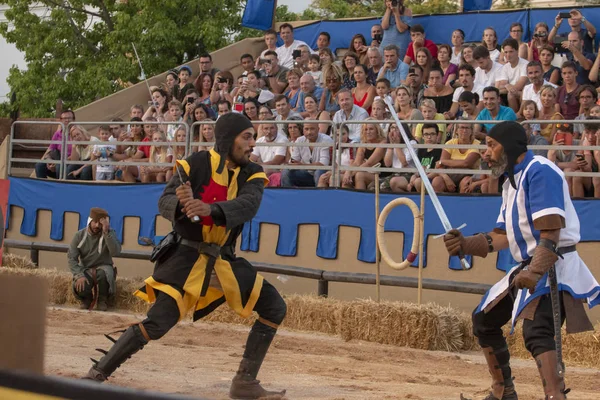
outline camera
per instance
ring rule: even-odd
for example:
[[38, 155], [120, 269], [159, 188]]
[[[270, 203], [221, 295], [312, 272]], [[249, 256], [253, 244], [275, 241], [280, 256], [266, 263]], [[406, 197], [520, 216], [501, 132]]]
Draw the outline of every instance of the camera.
[[297, 49], [299, 50], [294, 50], [292, 54], [292, 58], [295, 59], [301, 57], [301, 50]]
[[218, 83], [226, 83], [227, 81], [227, 79], [223, 77], [219, 77], [218, 79]]
[[373, 41], [377, 41], [377, 42], [381, 43], [383, 38], [383, 34], [379, 33], [373, 36]]
[[539, 33], [535, 33], [533, 36], [536, 38], [543, 38], [547, 36], [547, 33], [545, 32], [541, 32]]
[[397, 1], [399, 0], [391, 0], [391, 3], [392, 7], [397, 7], [399, 2]]
[[192, 97], [188, 97], [187, 100], [187, 104], [193, 104], [195, 101], [196, 100]]

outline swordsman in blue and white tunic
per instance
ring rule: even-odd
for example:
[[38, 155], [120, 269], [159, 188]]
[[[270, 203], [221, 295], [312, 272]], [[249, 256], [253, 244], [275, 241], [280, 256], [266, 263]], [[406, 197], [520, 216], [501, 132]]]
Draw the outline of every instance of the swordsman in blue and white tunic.
[[450, 231], [444, 238], [448, 251], [452, 256], [462, 253], [483, 257], [491, 252], [509, 248], [513, 258], [520, 263], [489, 290], [473, 313], [473, 330], [484, 353], [492, 378], [491, 392], [484, 400], [517, 400], [509, 363], [510, 355], [501, 327], [512, 319], [513, 328], [518, 319], [523, 319], [523, 334], [526, 347], [535, 359], [539, 370], [547, 400], [566, 399], [565, 383], [557, 368], [558, 363], [554, 335], [554, 324], [548, 272], [554, 264], [558, 284], [562, 321], [566, 318], [567, 332], [574, 333], [594, 329], [582, 306], [585, 300], [590, 308], [600, 303], [600, 286], [578, 254], [576, 246], [580, 239], [580, 223], [570, 197], [564, 174], [554, 163], [527, 150], [527, 136], [521, 125], [513, 122], [504, 122], [495, 126], [486, 137], [487, 150], [484, 156], [496, 178], [506, 173], [507, 179], [503, 186], [502, 196], [503, 200], [496, 226], [492, 232], [465, 237], [457, 230]]

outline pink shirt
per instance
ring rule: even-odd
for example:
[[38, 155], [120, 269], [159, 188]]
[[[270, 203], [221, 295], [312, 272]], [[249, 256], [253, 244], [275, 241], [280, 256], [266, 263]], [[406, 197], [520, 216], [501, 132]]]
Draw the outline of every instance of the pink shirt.
[[[54, 143], [50, 144], [49, 149], [50, 150], [58, 150], [60, 153], [62, 150], [62, 133], [61, 129], [58, 129], [53, 135], [51, 140], [59, 143]], [[72, 146], [70, 143], [68, 146], [67, 144], [67, 156], [71, 156]]]

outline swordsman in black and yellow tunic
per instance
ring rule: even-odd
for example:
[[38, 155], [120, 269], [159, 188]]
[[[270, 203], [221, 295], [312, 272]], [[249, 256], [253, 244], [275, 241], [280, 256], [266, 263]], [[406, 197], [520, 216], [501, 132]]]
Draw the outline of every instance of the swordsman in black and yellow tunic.
[[150, 341], [159, 339], [187, 314], [192, 312], [194, 321], [207, 315], [225, 302], [242, 317], [249, 317], [255, 310], [259, 315], [250, 332], [241, 364], [230, 388], [230, 397], [236, 399], [256, 399], [267, 396], [283, 396], [285, 392], [269, 392], [262, 388], [256, 377], [278, 327], [285, 317], [286, 306], [278, 291], [257, 272], [248, 261], [235, 257], [235, 244], [245, 222], [250, 221], [258, 210], [267, 178], [260, 165], [248, 161], [254, 145], [254, 130], [250, 121], [241, 114], [229, 113], [220, 117], [215, 126], [215, 150], [197, 152], [185, 160], [178, 161], [176, 166], [188, 179], [182, 182], [178, 173], [174, 173], [159, 201], [160, 214], [173, 222], [174, 229], [155, 249], [156, 266], [153, 275], [145, 280], [145, 286], [134, 294], [154, 304], [144, 321], [127, 329], [103, 358], [92, 367], [85, 378], [103, 382], [127, 359]]

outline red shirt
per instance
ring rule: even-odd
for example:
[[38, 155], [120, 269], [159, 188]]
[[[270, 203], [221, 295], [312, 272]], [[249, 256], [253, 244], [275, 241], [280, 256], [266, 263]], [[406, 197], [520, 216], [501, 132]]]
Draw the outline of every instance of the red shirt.
[[[138, 150], [140, 150], [144, 153], [145, 157], [143, 158], [149, 158], [150, 154], [150, 146], [139, 146]], [[151, 139], [149, 137], [145, 137], [142, 141], [143, 142], [150, 142]]]
[[[425, 39], [424, 46], [425, 47], [429, 50], [431, 54], [433, 59], [435, 60], [437, 59], [437, 55], [438, 49], [437, 45], [433, 42], [431, 40]], [[413, 43], [414, 42], [410, 42], [406, 53], [406, 56], [410, 57], [411, 60], [416, 63], [414, 48]]]

